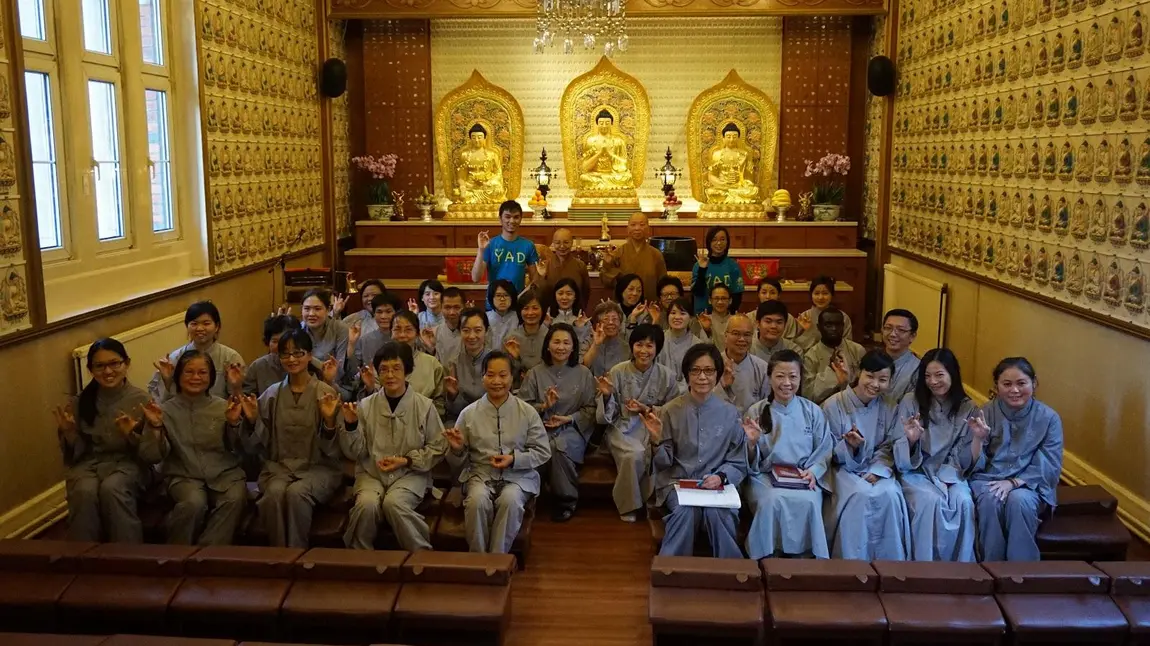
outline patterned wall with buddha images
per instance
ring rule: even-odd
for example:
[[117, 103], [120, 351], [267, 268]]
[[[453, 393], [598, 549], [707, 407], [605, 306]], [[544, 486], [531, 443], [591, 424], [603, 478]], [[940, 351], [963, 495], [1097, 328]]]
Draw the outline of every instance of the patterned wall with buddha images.
[[322, 163], [318, 93], [316, 85], [317, 48], [315, 3], [308, 0], [200, 0], [199, 7], [199, 52], [203, 86], [202, 101], [212, 266], [215, 273], [236, 269], [290, 252], [322, 244], [324, 237], [321, 179]]
[[1150, 2], [1130, 0], [908, 0], [901, 4], [898, 42], [899, 90], [895, 105], [889, 239], [892, 247], [981, 276], [988, 281], [1059, 301], [1089, 315], [1107, 317], [1141, 332], [1150, 330], [1146, 293], [1150, 264], [1150, 61], [1146, 35]]
[[16, 167], [27, 162], [21, 158], [25, 149], [18, 138], [16, 115], [13, 111], [12, 75], [14, 67], [12, 63], [10, 29], [12, 17], [8, 11], [12, 4], [4, 3], [0, 14], [0, 337], [32, 326], [28, 285], [26, 240], [23, 230], [22, 203]]
[[[349, 168], [351, 155], [349, 93], [351, 89], [350, 84], [347, 90], [339, 97], [331, 99], [332, 141], [332, 184], [334, 193], [333, 208], [337, 236], [343, 237], [351, 234], [351, 222], [349, 202], [350, 190]], [[347, 52], [345, 41], [347, 21], [333, 21], [329, 30], [329, 57], [347, 61]]]
[[[881, 174], [884, 161], [882, 154], [884, 108], [886, 99], [871, 94], [868, 90], [864, 126], [865, 130], [864, 137], [865, 155], [862, 161], [862, 171], [864, 175], [863, 194], [862, 236], [869, 240], [876, 240], [879, 207]], [[889, 56], [886, 37], [886, 17], [877, 15], [872, 22], [872, 29], [868, 52], [868, 59], [882, 55]]]

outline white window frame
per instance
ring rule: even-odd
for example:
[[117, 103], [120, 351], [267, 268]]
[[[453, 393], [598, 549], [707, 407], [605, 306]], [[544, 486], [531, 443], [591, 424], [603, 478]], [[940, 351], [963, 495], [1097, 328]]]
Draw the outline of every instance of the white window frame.
[[[49, 322], [184, 284], [207, 274], [206, 217], [198, 97], [194, 0], [158, 0], [161, 66], [144, 62], [139, 0], [108, 0], [112, 55], [90, 52], [83, 45], [82, 3], [72, 0], [44, 0], [46, 40], [22, 38], [27, 70], [48, 74], [54, 108], [53, 120], [59, 188], [61, 247], [41, 251]], [[123, 237], [102, 241], [98, 238], [88, 86], [88, 79], [115, 84]], [[145, 93], [148, 89], [165, 93], [173, 230], [154, 232]], [[62, 43], [80, 43], [69, 48]]]

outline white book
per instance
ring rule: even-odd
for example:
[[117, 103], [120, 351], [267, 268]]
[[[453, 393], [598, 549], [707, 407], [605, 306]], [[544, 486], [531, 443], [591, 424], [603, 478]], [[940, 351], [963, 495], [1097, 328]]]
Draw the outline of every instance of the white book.
[[677, 482], [674, 486], [680, 505], [695, 507], [709, 507], [731, 509], [741, 509], [741, 500], [737, 488], [731, 484], [726, 484], [722, 490], [712, 490], [689, 488], [681, 488]]

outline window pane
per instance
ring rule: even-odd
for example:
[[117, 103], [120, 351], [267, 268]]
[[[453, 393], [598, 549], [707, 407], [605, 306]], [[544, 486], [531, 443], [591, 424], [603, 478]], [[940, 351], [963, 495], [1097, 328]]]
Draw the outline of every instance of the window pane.
[[118, 123], [115, 86], [108, 82], [89, 80], [88, 85], [93, 158], [98, 232], [100, 241], [124, 237], [123, 205], [120, 182], [120, 165], [118, 139]]
[[154, 232], [171, 231], [174, 227], [172, 212], [172, 194], [167, 104], [165, 91], [145, 90], [145, 101], [147, 118], [148, 152], [151, 168], [152, 223]]
[[22, 37], [40, 40], [46, 40], [46, 32], [44, 10], [44, 0], [19, 0], [18, 5], [21, 33]]
[[143, 60], [147, 63], [155, 65], [163, 65], [163, 41], [160, 0], [139, 0], [139, 5], [142, 42]]
[[87, 50], [94, 52], [111, 55], [111, 27], [108, 4], [108, 0], [82, 0], [83, 14], [84, 44]]
[[34, 196], [37, 212], [40, 243], [41, 250], [62, 247], [59, 193], [54, 137], [50, 81], [46, 73], [27, 71], [25, 75], [29, 122], [29, 132], [32, 155]]

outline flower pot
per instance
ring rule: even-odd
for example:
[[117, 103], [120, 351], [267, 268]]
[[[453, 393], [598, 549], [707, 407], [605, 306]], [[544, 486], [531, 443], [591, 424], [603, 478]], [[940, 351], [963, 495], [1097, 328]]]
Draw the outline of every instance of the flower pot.
[[367, 206], [368, 215], [371, 220], [380, 221], [387, 221], [393, 216], [395, 208], [393, 204], [372, 204]]
[[815, 204], [812, 208], [815, 221], [837, 221], [840, 217], [842, 206], [829, 204]]

